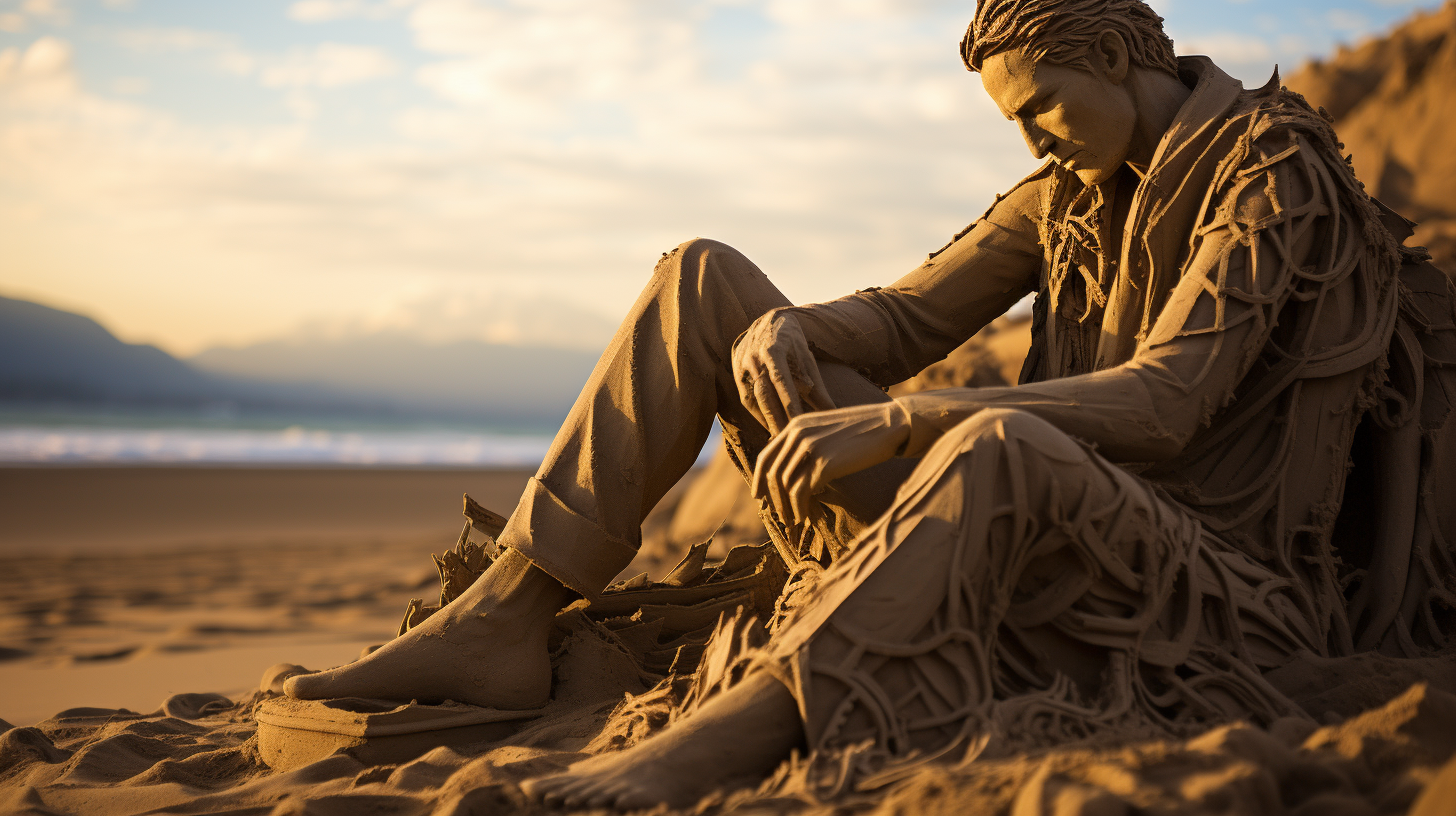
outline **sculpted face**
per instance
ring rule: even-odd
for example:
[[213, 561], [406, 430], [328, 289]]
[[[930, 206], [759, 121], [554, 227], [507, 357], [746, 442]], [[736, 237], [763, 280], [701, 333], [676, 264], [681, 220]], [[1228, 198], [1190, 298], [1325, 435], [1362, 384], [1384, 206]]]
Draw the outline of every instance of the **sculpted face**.
[[1090, 56], [1094, 70], [1032, 61], [1017, 49], [991, 56], [984, 61], [981, 74], [984, 88], [1007, 119], [1017, 123], [1033, 155], [1040, 159], [1050, 155], [1058, 164], [1074, 172], [1087, 186], [1099, 184], [1111, 178], [1128, 158], [1137, 122], [1137, 111], [1133, 96], [1124, 85], [1128, 75], [1127, 49], [1118, 35], [1108, 32]]

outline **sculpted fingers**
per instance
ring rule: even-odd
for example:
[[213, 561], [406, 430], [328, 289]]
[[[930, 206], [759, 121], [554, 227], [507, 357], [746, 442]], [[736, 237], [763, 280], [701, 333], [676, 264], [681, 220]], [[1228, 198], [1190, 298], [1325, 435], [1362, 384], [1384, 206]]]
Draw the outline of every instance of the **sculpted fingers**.
[[767, 327], [761, 318], [752, 325], [734, 345], [732, 361], [739, 398], [742, 405], [759, 423], [768, 428], [767, 418], [761, 409], [758, 391], [758, 385], [766, 376], [764, 361], [761, 354], [765, 341], [764, 335]]
[[767, 501], [780, 519], [791, 523], [804, 521], [812, 517], [815, 509], [815, 495], [822, 489], [826, 464], [820, 445], [822, 434], [795, 419], [783, 433], [774, 438], [761, 455], [754, 475], [753, 490], [755, 496]]
[[769, 357], [767, 374], [776, 393], [778, 403], [786, 417], [791, 419], [804, 413], [799, 396], [799, 388], [793, 373], [794, 367], [793, 362], [779, 347], [769, 350]]
[[797, 441], [791, 432], [787, 431], [781, 435], [785, 443], [779, 447], [773, 459], [768, 462], [768, 471], [766, 477], [766, 483], [768, 498], [775, 512], [781, 520], [792, 523], [795, 518], [786, 488], [785, 478], [791, 463], [798, 454]]
[[752, 363], [748, 363], [738, 372], [737, 385], [740, 402], [753, 418], [766, 428], [769, 424], [760, 410], [756, 390], [759, 379], [752, 367]]
[[755, 469], [752, 485], [752, 492], [755, 498], [766, 502], [779, 519], [787, 521], [791, 519], [784, 498], [780, 476], [786, 461], [794, 452], [790, 434], [784, 433], [774, 437], [759, 456]]
[[773, 312], [758, 319], [735, 345], [733, 356], [736, 383], [740, 400], [753, 416], [776, 434], [792, 419], [811, 409], [824, 410], [835, 407], [812, 350], [798, 322], [790, 315]]
[[790, 419], [783, 406], [779, 401], [779, 393], [769, 377], [758, 377], [753, 384], [754, 400], [756, 404], [756, 415], [773, 436], [780, 434], [788, 424]]
[[795, 379], [804, 400], [813, 410], [821, 411], [834, 410], [836, 406], [831, 396], [815, 358], [807, 352], [794, 369]]
[[804, 404], [815, 410], [830, 410], [835, 407], [811, 347], [798, 324], [785, 325], [779, 337], [780, 342], [775, 346], [775, 363], [779, 371], [785, 375], [782, 389], [785, 393], [786, 405], [790, 405], [790, 416], [796, 416], [804, 412]]
[[798, 446], [797, 454], [788, 466], [784, 477], [786, 498], [796, 519], [806, 520], [812, 517], [814, 503], [814, 496], [817, 492], [815, 475], [823, 472], [823, 459], [814, 446], [812, 440], [807, 440]]
[[777, 504], [774, 499], [773, 486], [773, 473], [777, 462], [782, 450], [782, 445], [778, 444], [783, 437], [774, 438], [761, 454], [756, 465], [753, 479], [752, 490], [753, 496], [761, 502], [767, 502], [770, 509], [781, 518]]
[[771, 462], [775, 459], [782, 444], [783, 437], [779, 436], [772, 439], [760, 454], [756, 463], [751, 485], [751, 493], [754, 498], [761, 500], [768, 497], [768, 476], [771, 466]]

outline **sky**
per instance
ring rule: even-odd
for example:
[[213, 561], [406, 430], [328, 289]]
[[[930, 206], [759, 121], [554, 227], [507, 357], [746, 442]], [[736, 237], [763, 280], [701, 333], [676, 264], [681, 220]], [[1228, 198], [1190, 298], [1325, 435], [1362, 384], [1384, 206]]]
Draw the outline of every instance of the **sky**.
[[[91, 315], [129, 342], [150, 342], [178, 355], [278, 338], [334, 337], [391, 330], [437, 343], [463, 339], [582, 348], [600, 347], [631, 304], [661, 253], [696, 235], [723, 240], [748, 254], [797, 302], [818, 301], [896, 279], [986, 209], [995, 195], [1036, 167], [1020, 138], [960, 63], [957, 44], [974, 10], [974, 0], [0, 0], [0, 293]], [[1182, 54], [1203, 53], [1249, 84], [1382, 30], [1438, 0], [1153, 0]]]

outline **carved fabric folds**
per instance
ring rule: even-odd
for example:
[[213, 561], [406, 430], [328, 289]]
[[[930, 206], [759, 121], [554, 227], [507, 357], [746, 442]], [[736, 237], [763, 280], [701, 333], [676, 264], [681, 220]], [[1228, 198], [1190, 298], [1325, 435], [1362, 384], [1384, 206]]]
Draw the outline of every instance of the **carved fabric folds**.
[[[1248, 92], [1205, 59], [1192, 58], [1182, 68], [1198, 89], [1121, 218], [1109, 197], [1049, 165], [1011, 193], [1040, 196], [1043, 263], [1025, 384], [1111, 371], [1184, 334], [1159, 317], [1190, 313], [1193, 303], [1168, 301], [1200, 243], [1213, 234], [1236, 236], [1204, 288], [1220, 305], [1238, 303], [1240, 319], [1261, 321], [1248, 347], [1221, 351], [1248, 371], [1229, 392], [1205, 401], [1199, 430], [1179, 456], [1155, 465], [1112, 463], [1015, 407], [1014, 394], [937, 441], [886, 517], [859, 539], [781, 626], [763, 660], [799, 697], [818, 767], [831, 787], [877, 785], [934, 756], [969, 762], [997, 740], [1050, 742], [1101, 731], [1178, 730], [1236, 716], [1266, 721], [1299, 711], [1259, 676], [1298, 649], [1336, 655], [1378, 646], [1409, 651], [1438, 644], [1456, 573], [1450, 559], [1453, 436], [1448, 426], [1456, 363], [1451, 288], [1391, 235], [1401, 227], [1356, 182], [1327, 122], [1277, 83]], [[911, 354], [954, 346], [954, 330], [905, 288], [871, 291], [806, 311], [824, 321], [861, 322], [864, 336], [888, 339]], [[1364, 433], [1377, 465], [1397, 474], [1411, 490], [1393, 519], [1374, 514], [1384, 537], [1366, 538], [1364, 553], [1336, 548], [1347, 474], [1358, 461]], [[915, 599], [877, 597], [874, 578], [915, 567], [931, 577], [910, 581]], [[1079, 653], [1102, 666], [1101, 681], [1076, 683], [1053, 656]], [[1225, 274], [1236, 252], [1255, 270], [1249, 286], [1231, 286]], [[1393, 461], [1377, 452], [1396, 437], [1421, 454]], [[891, 621], [865, 613], [878, 607], [919, 610]], [[1042, 501], [1045, 525], [1017, 509]], [[847, 347], [832, 356], [854, 365], [856, 351]], [[893, 358], [862, 369], [904, 367]]]

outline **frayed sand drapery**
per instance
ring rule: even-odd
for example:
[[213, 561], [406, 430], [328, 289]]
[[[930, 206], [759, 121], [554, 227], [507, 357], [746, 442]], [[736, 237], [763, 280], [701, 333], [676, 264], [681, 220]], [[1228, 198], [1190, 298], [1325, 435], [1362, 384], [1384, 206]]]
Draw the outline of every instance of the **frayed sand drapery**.
[[[1410, 651], [1438, 643], [1456, 575], [1449, 556], [1454, 510], [1440, 503], [1456, 465], [1448, 424], [1456, 359], [1451, 293], [1391, 236], [1397, 224], [1364, 193], [1341, 158], [1329, 124], [1276, 84], [1250, 92], [1201, 57], [1182, 61], [1192, 93], [1145, 176], [1091, 191], [1050, 163], [1000, 199], [983, 218], [902, 281], [825, 304], [792, 308], [755, 265], [727, 246], [699, 239], [666, 255], [592, 376], [501, 540], [591, 600], [633, 556], [642, 517], [691, 464], [716, 413], [738, 466], [747, 473], [769, 437], [739, 404], [730, 367], [733, 343], [760, 316], [780, 309], [801, 320], [838, 406], [889, 399], [881, 390], [943, 357], [1028, 292], [1038, 292], [1032, 350], [1019, 387], [934, 391], [904, 397], [914, 415], [906, 456], [836, 482], [821, 498], [828, 512], [810, 526], [765, 516], [791, 577], [769, 647], [757, 657], [796, 691], [818, 756], [841, 761], [840, 783], [868, 783], [932, 756], [973, 757], [991, 738], [1048, 741], [1114, 728], [1168, 730], [1214, 720], [1299, 713], [1259, 676], [1300, 649], [1327, 656], [1375, 646]], [[1339, 539], [1347, 466], [1364, 432], [1414, 443], [1419, 456], [1374, 457], [1420, 497], [1380, 522], [1379, 547], [1347, 550]]]
[[898, 494], [892, 511], [864, 534], [775, 635], [764, 663], [797, 693], [812, 746], [826, 758], [853, 757], [855, 782], [873, 784], [932, 757], [968, 762], [993, 736], [1023, 744], [1055, 744], [1110, 728], [1133, 734], [1250, 716], [1266, 721], [1301, 713], [1258, 675], [1309, 644], [1310, 633], [1286, 581], [1204, 532], [1200, 524], [1153, 487], [1040, 420], [1021, 412], [991, 409], [967, 421], [939, 440]]
[[[1440, 507], [1439, 494], [1451, 490], [1452, 300], [1450, 289], [1391, 235], [1402, 226], [1366, 195], [1341, 157], [1329, 124], [1277, 84], [1247, 92], [1205, 59], [1182, 65], [1195, 91], [1136, 190], [1089, 191], [1053, 165], [1026, 180], [945, 251], [995, 235], [1008, 268], [1024, 263], [1026, 246], [1037, 240], [1043, 250], [1033, 349], [1020, 387], [916, 394], [916, 415], [940, 420], [912, 432], [911, 453], [928, 452], [887, 516], [856, 541], [779, 630], [764, 662], [797, 693], [815, 751], [838, 762], [839, 783], [873, 784], [932, 756], [972, 759], [992, 738], [1053, 742], [1110, 727], [1167, 729], [1242, 716], [1263, 722], [1299, 711], [1259, 676], [1300, 649], [1330, 656], [1383, 645], [1406, 654], [1441, 644], [1456, 577], [1449, 551], [1454, 507]], [[957, 341], [952, 319], [930, 294], [951, 284], [931, 260], [918, 279], [798, 311], [807, 319], [860, 328], [882, 351], [853, 340], [822, 352], [888, 380]], [[1379, 439], [1410, 437], [1418, 449], [1386, 455], [1386, 469], [1401, 473], [1409, 508], [1362, 559], [1335, 549], [1348, 466], [1361, 428]], [[1197, 420], [1179, 454], [1147, 466], [1121, 456], [1115, 464], [1066, 436], [1081, 411], [1170, 437], [1179, 421]], [[1016, 216], [1039, 201], [1040, 219]], [[1406, 358], [1391, 377], [1393, 351]]]

